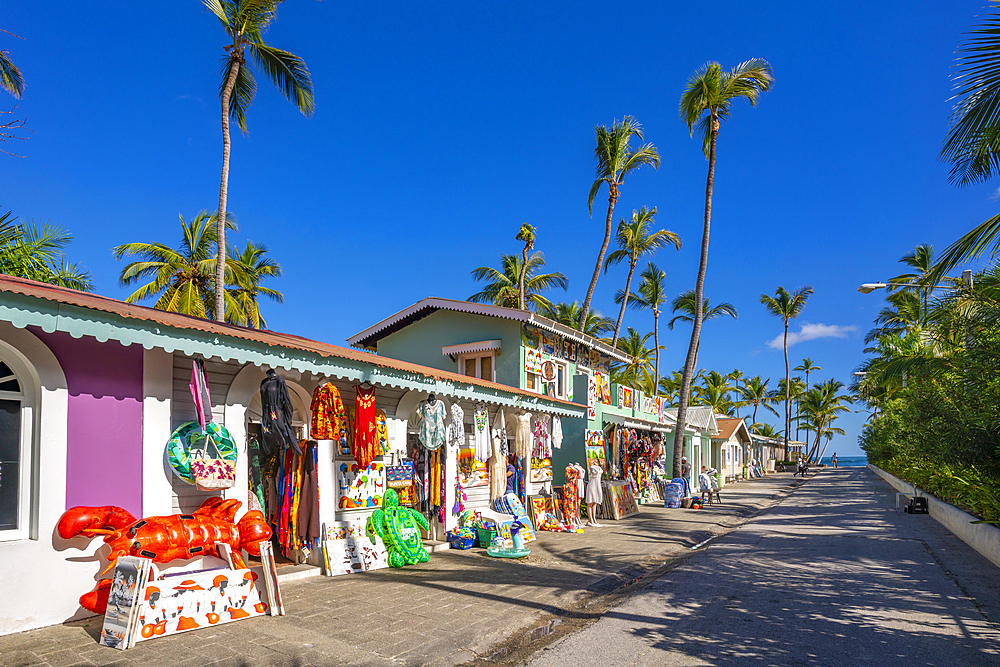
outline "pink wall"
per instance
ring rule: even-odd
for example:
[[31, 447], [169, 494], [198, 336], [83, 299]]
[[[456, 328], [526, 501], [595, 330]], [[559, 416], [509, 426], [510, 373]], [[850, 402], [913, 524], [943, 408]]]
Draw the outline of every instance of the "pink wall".
[[124, 346], [112, 341], [101, 343], [90, 337], [74, 338], [63, 332], [48, 334], [32, 326], [31, 331], [48, 346], [62, 367], [68, 385], [66, 508], [82, 505], [96, 506], [111, 505], [120, 506], [140, 518], [142, 509], [142, 464], [143, 348], [139, 345]]

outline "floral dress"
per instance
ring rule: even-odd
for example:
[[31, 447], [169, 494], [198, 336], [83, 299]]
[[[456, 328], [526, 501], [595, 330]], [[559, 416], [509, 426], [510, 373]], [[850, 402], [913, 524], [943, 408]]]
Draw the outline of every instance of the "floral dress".
[[377, 422], [377, 414], [374, 387], [366, 390], [359, 384], [356, 388], [357, 393], [355, 407], [354, 439], [352, 445], [352, 453], [360, 469], [364, 470], [370, 465], [375, 456], [378, 445]]
[[545, 416], [539, 416], [534, 420], [532, 432], [533, 436], [533, 443], [532, 456], [536, 458], [542, 459], [551, 457], [552, 452], [547, 420]]
[[437, 450], [446, 441], [446, 430], [445, 423], [446, 409], [443, 401], [438, 400], [432, 405], [426, 401], [420, 403], [417, 410], [421, 419], [418, 436], [421, 443], [428, 450]]
[[327, 382], [315, 390], [310, 407], [312, 415], [310, 432], [313, 439], [320, 440], [333, 440], [338, 442], [341, 438], [342, 432], [346, 430], [347, 420], [346, 411], [338, 389], [331, 383]]

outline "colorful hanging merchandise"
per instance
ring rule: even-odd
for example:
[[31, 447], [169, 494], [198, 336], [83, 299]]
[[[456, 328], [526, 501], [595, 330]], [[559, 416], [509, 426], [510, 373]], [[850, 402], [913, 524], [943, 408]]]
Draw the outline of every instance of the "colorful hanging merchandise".
[[554, 449], [560, 449], [563, 439], [563, 435], [561, 423], [561, 419], [558, 417], [552, 417], [551, 440], [551, 444]]
[[532, 456], [536, 458], [543, 459], [551, 457], [552, 453], [552, 449], [549, 432], [548, 419], [545, 415], [539, 415], [534, 421], [532, 429], [533, 441]]
[[417, 413], [420, 419], [419, 430], [419, 439], [424, 448], [430, 450], [437, 450], [446, 440], [445, 416], [447, 411], [443, 401], [430, 399], [420, 403], [417, 407]]
[[374, 387], [365, 388], [361, 385], [357, 385], [354, 420], [354, 436], [352, 444], [352, 453], [360, 469], [367, 469], [376, 455], [377, 439], [377, 413]]
[[495, 500], [504, 494], [506, 486], [506, 470], [508, 449], [506, 427], [506, 421], [503, 409], [497, 411], [497, 415], [494, 421], [492, 430], [493, 444], [491, 455], [487, 463], [488, 467], [490, 483], [490, 499]]
[[195, 420], [179, 426], [172, 434], [167, 446], [167, 461], [176, 475], [189, 484], [196, 484], [196, 479], [192, 467], [193, 462], [205, 448], [204, 442], [207, 437], [211, 437], [220, 459], [234, 470], [237, 457], [237, 450], [235, 442], [226, 428], [216, 422], [208, 422], [203, 429]]
[[566, 467], [565, 472], [566, 483], [563, 487], [564, 491], [564, 498], [562, 510], [564, 521], [571, 526], [576, 526], [582, 524], [579, 513], [580, 503], [579, 483], [581, 482], [584, 473], [579, 466], [572, 463]]
[[451, 411], [451, 419], [448, 428], [447, 440], [452, 447], [460, 448], [464, 446], [465, 440], [464, 411], [458, 404], [453, 404]]
[[346, 434], [347, 422], [347, 414], [338, 389], [332, 383], [328, 382], [315, 389], [310, 407], [312, 415], [310, 435], [313, 439], [339, 441]]
[[474, 441], [475, 455], [478, 460], [485, 461], [488, 459], [491, 452], [491, 439], [488, 410], [485, 406], [480, 406], [476, 408], [474, 415]]
[[198, 416], [199, 423], [203, 429], [209, 421], [213, 420], [211, 408], [211, 403], [204, 361], [200, 359], [192, 360], [192, 375], [189, 386]]
[[293, 410], [285, 381], [272, 369], [268, 369], [266, 378], [260, 384], [260, 391], [262, 407], [262, 445], [266, 455], [270, 455], [277, 451], [291, 448], [298, 454], [302, 453], [295, 439], [294, 431], [291, 424]]
[[515, 451], [519, 458], [524, 459], [530, 457], [532, 444], [531, 425], [531, 413], [523, 413], [516, 416]]

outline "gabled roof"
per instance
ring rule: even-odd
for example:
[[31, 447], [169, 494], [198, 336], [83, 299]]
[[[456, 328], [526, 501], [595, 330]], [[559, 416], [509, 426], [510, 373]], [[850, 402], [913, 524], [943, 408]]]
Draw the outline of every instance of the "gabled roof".
[[[703, 431], [707, 431], [711, 434], [718, 432], [718, 425], [715, 418], [714, 409], [710, 406], [688, 406], [686, 414], [686, 418], [687, 426]], [[664, 408], [664, 413], [670, 417], [676, 423], [678, 420], [678, 408]]]
[[347, 341], [351, 346], [364, 349], [374, 348], [379, 340], [408, 326], [440, 310], [445, 310], [468, 313], [511, 320], [530, 324], [586, 345], [614, 359], [631, 364], [631, 357], [601, 341], [562, 324], [528, 311], [472, 302], [434, 297], [428, 297], [406, 308], [351, 337]]
[[520, 406], [530, 411], [531, 407], [569, 416], [580, 416], [586, 406], [509, 386], [287, 334], [232, 325], [126, 303], [110, 298], [0, 274], [0, 320], [8, 321], [18, 328], [35, 326], [48, 333], [63, 331], [75, 337], [92, 336], [100, 341], [115, 340], [125, 345], [138, 344], [147, 349], [157, 347], [170, 352], [179, 351], [188, 356], [218, 357], [224, 360], [275, 366], [326, 375], [333, 375], [403, 388], [438, 392]]
[[742, 433], [741, 441], [750, 442], [751, 438], [750, 434], [743, 419], [726, 417], [728, 418], [716, 418], [719, 430], [718, 434], [712, 436], [712, 440], [728, 440], [735, 434]]

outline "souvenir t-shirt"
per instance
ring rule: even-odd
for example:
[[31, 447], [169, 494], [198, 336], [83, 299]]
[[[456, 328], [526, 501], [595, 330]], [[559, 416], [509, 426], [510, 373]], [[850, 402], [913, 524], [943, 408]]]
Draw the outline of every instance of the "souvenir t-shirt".
[[438, 400], [432, 405], [426, 401], [420, 403], [417, 410], [421, 419], [418, 436], [421, 443], [427, 450], [436, 450], [445, 442], [446, 436], [445, 418], [446, 414], [446, 409], [443, 401]]
[[347, 416], [338, 388], [328, 382], [315, 389], [310, 408], [312, 414], [310, 434], [313, 439], [340, 441], [342, 431], [346, 430]]

